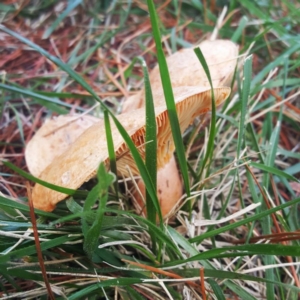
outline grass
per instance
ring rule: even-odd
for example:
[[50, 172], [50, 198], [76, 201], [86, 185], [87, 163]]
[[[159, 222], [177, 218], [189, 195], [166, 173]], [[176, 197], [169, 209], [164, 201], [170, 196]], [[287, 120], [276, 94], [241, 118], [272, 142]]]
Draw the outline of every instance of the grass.
[[[179, 299], [298, 299], [300, 291], [299, 275], [300, 261], [299, 229], [300, 173], [299, 135], [300, 127], [298, 95], [299, 77], [299, 4], [295, 1], [231, 1], [224, 19], [220, 18], [223, 7], [207, 1], [168, 1], [156, 9], [159, 19], [157, 28], [152, 1], [147, 1], [151, 11], [152, 26], [147, 13], [147, 4], [140, 2], [125, 4], [118, 1], [76, 1], [68, 6], [68, 2], [53, 0], [24, 3], [18, 8], [13, 0], [0, 4], [1, 25], [0, 29], [1, 73], [1, 129], [0, 133], [2, 165], [0, 173], [0, 293], [2, 299], [22, 298], [33, 299]], [[120, 101], [139, 88], [145, 67], [152, 68], [156, 62], [156, 52], [162, 71], [167, 75], [163, 60], [165, 55], [210, 37], [218, 22], [218, 38], [231, 39], [240, 45], [240, 54], [248, 53], [241, 70], [237, 69], [232, 94], [207, 127], [191, 127], [181, 140], [177, 133], [177, 154], [185, 180], [186, 193], [184, 200], [192, 205], [183, 205], [170, 222], [156, 225], [157, 201], [151, 142], [145, 164], [141, 159], [127, 133], [118, 125], [131, 149], [148, 190], [147, 201], [148, 219], [136, 214], [120, 179], [116, 180], [112, 173], [100, 167], [97, 174], [98, 184], [82, 192], [68, 191], [72, 196], [66, 201], [61, 202], [53, 212], [34, 211], [28, 204], [28, 182], [36, 182], [35, 178], [26, 174], [24, 147], [45, 118], [55, 114], [86, 111], [98, 101], [100, 105], [92, 112], [96, 115], [104, 115], [107, 125], [108, 149], [112, 148], [113, 141], [108, 124], [117, 121], [113, 113], [120, 111]], [[153, 139], [153, 119], [149, 118], [148, 141]], [[150, 89], [148, 88], [148, 115], [153, 115]], [[110, 150], [111, 170], [116, 170], [114, 153]], [[164, 82], [167, 95], [172, 93], [170, 85]], [[144, 61], [135, 62], [136, 56], [143, 56]], [[176, 114], [172, 123], [176, 132]], [[186, 147], [194, 136], [192, 147]]]

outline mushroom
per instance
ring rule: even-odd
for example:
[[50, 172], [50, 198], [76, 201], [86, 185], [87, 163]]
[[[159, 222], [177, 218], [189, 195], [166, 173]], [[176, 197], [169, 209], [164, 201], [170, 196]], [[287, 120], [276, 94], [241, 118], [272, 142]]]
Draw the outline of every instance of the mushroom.
[[[40, 179], [50, 183], [72, 189], [77, 189], [85, 182], [94, 177], [99, 164], [103, 161], [107, 167], [109, 163], [104, 122], [101, 120], [83, 132], [67, 150], [53, 161], [40, 175]], [[211, 91], [209, 88], [187, 87], [180, 87], [174, 89], [177, 113], [180, 123], [181, 133], [193, 122], [195, 117], [211, 109]], [[157, 170], [161, 169], [173, 158], [174, 146], [167, 110], [165, 105], [155, 106], [158, 148], [157, 157]], [[144, 146], [145, 138], [145, 112], [144, 107], [130, 112], [122, 114], [118, 116], [119, 121], [124, 127], [139, 150], [142, 158], [144, 158], [145, 150]], [[117, 169], [120, 175], [128, 176], [127, 166], [133, 175], [139, 175], [139, 172], [130, 153], [128, 148], [118, 130], [112, 121], [111, 126], [117, 160]], [[56, 204], [66, 198], [66, 194], [55, 191], [38, 184], [33, 187], [32, 197], [34, 207], [46, 211], [51, 211], [55, 208]], [[216, 105], [221, 104], [228, 96], [230, 92], [230, 88], [215, 88], [214, 90]], [[155, 99], [156, 103], [164, 103], [163, 99]], [[163, 206], [161, 211], [165, 212]]]
[[[238, 57], [238, 46], [234, 43], [228, 40], [220, 40], [208, 41], [201, 42], [198, 46], [201, 50], [208, 66], [214, 87], [225, 86], [229, 86], [232, 80]], [[210, 85], [204, 70], [194, 52], [193, 48], [183, 49], [167, 57], [167, 61], [171, 82], [173, 88], [185, 86], [196, 86], [209, 87]], [[173, 157], [166, 166], [158, 171], [157, 176], [157, 185], [159, 202], [164, 203], [161, 208], [167, 211], [166, 207], [173, 208], [168, 205], [179, 200], [182, 195], [182, 184], [175, 159]], [[157, 102], [162, 100], [163, 91], [159, 71], [158, 64], [150, 73], [150, 80], [153, 97], [155, 101], [155, 105], [162, 105]], [[123, 113], [128, 112], [133, 109], [144, 107], [144, 89], [127, 99], [123, 106]], [[133, 197], [139, 209], [145, 214], [145, 186], [141, 179], [137, 181], [138, 190], [133, 190]], [[169, 179], [175, 184], [168, 185]]]
[[[79, 118], [71, 116], [59, 116], [57, 119], [46, 122], [39, 130], [26, 147], [25, 156], [28, 167], [31, 173], [37, 176], [58, 156], [64, 152], [76, 139], [82, 133], [98, 119], [85, 115]], [[222, 40], [217, 40], [213, 41], [204, 41], [199, 46], [203, 53], [209, 67], [214, 86], [229, 85], [232, 78], [233, 72], [237, 61], [238, 49], [236, 45], [230, 41]], [[167, 58], [168, 65], [172, 84], [173, 87], [182, 87], [179, 90], [175, 88], [175, 97], [184, 91], [182, 85], [191, 86], [209, 86], [205, 73], [192, 49], [186, 49], [179, 51]], [[162, 168], [158, 170], [157, 179], [157, 184], [158, 196], [164, 215], [182, 195], [182, 184], [181, 180], [174, 157]], [[158, 65], [150, 72], [150, 79], [155, 102], [155, 106], [164, 105], [163, 91], [160, 79]], [[126, 112], [138, 107], [143, 107], [144, 103], [144, 90], [126, 100], [123, 111]], [[135, 190], [133, 194], [139, 210], [144, 207], [145, 189], [143, 181], [141, 179], [136, 182], [140, 190]], [[172, 185], [167, 184], [172, 181]]]

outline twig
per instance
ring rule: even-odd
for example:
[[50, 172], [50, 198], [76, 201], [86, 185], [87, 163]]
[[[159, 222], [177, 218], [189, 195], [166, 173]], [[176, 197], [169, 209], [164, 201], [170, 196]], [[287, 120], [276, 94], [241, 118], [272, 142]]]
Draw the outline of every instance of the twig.
[[27, 180], [26, 185], [29, 203], [31, 222], [32, 222], [33, 232], [35, 240], [35, 244], [38, 258], [44, 281], [48, 294], [48, 295], [51, 300], [55, 300], [55, 297], [52, 291], [47, 275], [42, 254], [39, 238], [34, 210], [32, 199], [31, 188], [29, 183]]

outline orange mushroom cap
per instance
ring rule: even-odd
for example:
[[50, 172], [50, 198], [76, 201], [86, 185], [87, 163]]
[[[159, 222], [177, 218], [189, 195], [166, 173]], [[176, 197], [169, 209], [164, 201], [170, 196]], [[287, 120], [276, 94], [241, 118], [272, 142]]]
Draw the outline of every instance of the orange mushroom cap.
[[[230, 86], [234, 73], [238, 58], [238, 45], [229, 40], [217, 40], [211, 41], [205, 40], [197, 46], [193, 48], [188, 48], [180, 50], [171, 55], [166, 58], [171, 82], [173, 89], [178, 87], [189, 86], [210, 87], [206, 74], [195, 53], [194, 54], [194, 49], [199, 47], [201, 50], [208, 66], [213, 85], [213, 87]], [[159, 71], [159, 66], [158, 65], [152, 70], [151, 70], [149, 79], [150, 81], [154, 100], [160, 100], [163, 93], [163, 89]], [[123, 106], [123, 113], [139, 108], [144, 106], [144, 88], [136, 94], [133, 95], [126, 100]]]
[[25, 153], [25, 158], [27, 166], [31, 174], [38, 177], [47, 166], [52, 163], [55, 157], [59, 156], [68, 149], [71, 144], [88, 128], [97, 122], [100, 122], [98, 118], [88, 115], [75, 115], [61, 115], [52, 119], [48, 119], [36, 133], [26, 146]]

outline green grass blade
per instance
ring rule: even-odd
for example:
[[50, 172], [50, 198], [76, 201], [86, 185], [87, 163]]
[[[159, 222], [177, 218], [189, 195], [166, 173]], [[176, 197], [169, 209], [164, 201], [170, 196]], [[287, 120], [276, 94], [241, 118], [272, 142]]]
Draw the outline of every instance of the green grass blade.
[[[96, 284], [91, 285], [85, 288], [83, 288], [79, 291], [74, 293], [69, 297], [68, 298], [69, 300], [86, 299], [90, 299], [90, 296], [99, 294], [97, 293], [98, 289], [100, 292], [103, 287], [121, 286], [125, 286], [129, 285], [129, 286], [143, 282], [143, 279], [137, 278], [125, 278], [120, 277], [116, 279], [109, 279], [102, 281], [101, 281]], [[86, 297], [89, 296], [88, 298]]]
[[287, 207], [291, 206], [296, 205], [300, 202], [300, 198], [296, 198], [296, 199], [290, 201], [282, 204], [273, 208], [261, 212], [252, 216], [236, 222], [233, 224], [227, 225], [222, 227], [205, 233], [200, 236], [195, 237], [188, 240], [192, 243], [199, 243], [205, 239], [216, 235], [226, 231], [231, 230], [240, 226], [254, 221], [259, 220], [264, 217], [268, 216]]
[[142, 217], [133, 214], [129, 212], [107, 209], [107, 212], [111, 212], [116, 214], [119, 215], [121, 214], [126, 215], [132, 218], [137, 220], [141, 225], [138, 226], [148, 226], [150, 230], [152, 230], [155, 234], [157, 239], [158, 239], [163, 243], [167, 246], [166, 247], [167, 251], [171, 251], [175, 253], [176, 255], [180, 255], [179, 251], [174, 244], [172, 240], [168, 236], [165, 232], [164, 228], [162, 229], [155, 224]]
[[264, 68], [252, 79], [251, 83], [252, 87], [253, 87], [260, 84], [270, 71], [271, 71], [280, 65], [284, 62], [286, 58], [295, 52], [299, 51], [300, 47], [300, 45], [298, 42], [290, 47], [285, 51], [278, 56], [277, 57], [277, 58], [270, 63]]
[[[93, 189], [93, 196], [91, 197], [91, 201], [85, 201], [84, 206], [84, 212], [91, 210], [95, 200], [99, 199], [98, 208], [96, 212], [96, 217], [92, 225], [88, 229], [86, 219], [85, 221], [83, 217], [83, 222], [82, 222], [84, 230], [83, 229], [85, 239], [84, 240], [84, 246], [83, 244], [84, 249], [91, 259], [95, 250], [98, 245], [98, 242], [103, 221], [106, 205], [108, 198], [108, 189], [115, 180], [116, 178], [114, 174], [110, 172], [106, 172], [106, 169], [103, 161], [100, 165], [97, 173], [98, 183], [96, 186], [96, 189]], [[97, 196], [95, 199], [94, 195], [97, 191]]]
[[112, 39], [117, 32], [121, 31], [121, 29], [116, 29], [114, 30], [105, 30], [99, 37], [95, 45], [92, 46], [88, 48], [87, 49], [86, 51], [80, 54], [75, 58], [74, 59], [73, 63], [79, 63], [82, 61], [86, 62], [92, 56], [95, 51], [100, 48], [107, 42]]
[[[0, 262], [1, 264], [7, 262], [8, 262], [14, 259], [20, 258], [24, 256], [28, 256], [36, 253], [36, 247], [34, 243], [33, 242], [31, 246], [23, 247], [24, 248], [14, 250], [4, 255], [0, 256]], [[41, 250], [44, 251], [51, 248], [55, 248], [55, 247], [67, 242], [74, 240], [78, 238], [78, 236], [74, 237], [76, 236], [71, 237], [71, 236], [66, 235], [56, 238], [54, 238], [48, 241], [42, 242], [41, 241], [40, 247], [41, 245]]]
[[190, 194], [190, 186], [189, 181], [187, 164], [185, 155], [185, 151], [181, 134], [179, 122], [176, 110], [175, 102], [169, 73], [164, 53], [161, 42], [161, 37], [159, 28], [157, 15], [154, 4], [152, 0], [147, 0], [154, 41], [156, 46], [159, 69], [165, 98], [173, 137], [179, 164], [183, 179], [185, 190], [188, 197]]
[[[107, 111], [104, 111], [104, 120], [106, 135], [107, 145], [111, 171], [117, 176], [117, 168], [116, 157], [114, 147], [114, 143], [112, 135], [111, 127], [109, 119], [109, 116]], [[118, 200], [118, 185], [117, 181], [114, 181], [114, 187], [116, 195], [116, 199]]]
[[[158, 188], [156, 188], [157, 182], [157, 151], [156, 124], [156, 120], [152, 92], [149, 78], [149, 74], [147, 68], [145, 60], [141, 58], [140, 61], [142, 65], [144, 77], [145, 99], [146, 128], [145, 153], [145, 161], [146, 167], [152, 180], [156, 193]], [[159, 217], [161, 223], [162, 221], [162, 216], [160, 211], [156, 212], [155, 206], [159, 207], [159, 202], [155, 205], [152, 200], [157, 200], [151, 198], [150, 194], [146, 191], [146, 201], [147, 217], [152, 223], [156, 223], [156, 213]]]
[[[281, 105], [279, 116], [274, 129], [273, 128], [272, 118], [273, 114], [272, 112], [268, 113], [266, 117], [266, 121], [264, 123], [266, 126], [269, 125], [271, 129], [271, 134], [269, 144], [270, 149], [267, 153], [265, 162], [266, 164], [262, 167], [266, 168], [270, 171], [276, 172], [276, 169], [274, 168], [278, 145], [281, 126], [282, 116], [282, 107]], [[269, 215], [262, 223], [262, 228], [263, 234], [272, 234], [272, 221]], [[270, 283], [266, 283], [267, 290], [266, 295], [269, 300], [275, 299], [275, 286]], [[266, 190], [268, 190], [270, 185], [270, 175], [266, 172], [263, 177], [263, 185]], [[266, 256], [264, 259], [266, 265], [271, 265], [275, 263], [275, 257], [270, 256]], [[275, 280], [275, 275], [273, 271], [268, 269], [266, 272], [266, 278], [271, 280]], [[287, 74], [287, 64], [285, 59], [284, 67], [285, 65], [285, 74]], [[264, 203], [262, 209], [264, 209], [267, 207]], [[285, 173], [279, 170], [282, 175]], [[285, 88], [284, 86], [283, 91], [284, 93]], [[285, 76], [284, 81], [285, 85], [285, 83]]]
[[[117, 119], [117, 118], [113, 117], [116, 126], [126, 142], [138, 167], [141, 176], [144, 182], [146, 188], [155, 206], [155, 210], [159, 213], [160, 209], [158, 204], [159, 202], [157, 197], [156, 190], [153, 184], [152, 180], [146, 167], [138, 151], [130, 137], [124, 128], [121, 124]], [[162, 227], [162, 222], [161, 225]]]
[[248, 21], [248, 18], [245, 16], [243, 16], [240, 21], [238, 26], [231, 38], [232, 41], [236, 43], [238, 41], [242, 34], [244, 30], [247, 25]]
[[[22, 204], [11, 199], [7, 198], [4, 197], [0, 195], [0, 208], [5, 211], [5, 208], [10, 208], [19, 210], [23, 212], [29, 212], [30, 210], [28, 205]], [[57, 214], [46, 212], [36, 209], [35, 208], [35, 213], [41, 216], [43, 216], [49, 218], [58, 218], [59, 216]]]
[[[136, 290], [129, 286], [124, 287], [126, 290], [129, 296], [128, 300], [134, 299], [139, 300], [144, 300], [145, 298], [139, 294]], [[127, 299], [125, 298], [123, 297], [123, 299]]]
[[[205, 268], [204, 272], [205, 276], [211, 278], [220, 280], [225, 279], [225, 283], [229, 285], [231, 290], [240, 291], [238, 294], [240, 296], [242, 295], [241, 291], [245, 291], [245, 297], [244, 295], [242, 299], [248, 299], [252, 296], [244, 290], [242, 290], [240, 285], [235, 285], [235, 283], [231, 281], [229, 280], [241, 280], [257, 282], [266, 283], [273, 283], [283, 287], [287, 289], [287, 290], [300, 291], [298, 287], [276, 281], [271, 282], [271, 281], [264, 278], [249, 275], [240, 273], [239, 272], [235, 272], [220, 270], [213, 270]], [[199, 270], [197, 269], [190, 269], [186, 268], [186, 269], [179, 269], [179, 270], [183, 275], [185, 271], [186, 270], [186, 275], [194, 277], [199, 276]], [[229, 284], [229, 282], [232, 282], [232, 284]]]
[[270, 166], [258, 163], [252, 162], [250, 162], [250, 164], [251, 166], [259, 169], [268, 173], [275, 175], [279, 177], [282, 177], [295, 182], [300, 182], [297, 178], [281, 170], [274, 167], [270, 167]]
[[66, 9], [58, 17], [52, 24], [45, 32], [42, 38], [45, 39], [49, 38], [49, 37], [55, 29], [56, 29], [66, 16], [80, 4], [82, 3], [82, 0], [74, 0], [69, 2], [68, 1], [68, 5]]
[[[211, 270], [205, 269], [205, 276], [207, 276], [216, 279], [214, 278], [223, 279], [232, 279], [247, 280], [255, 282], [269, 282], [277, 284], [286, 288], [289, 289], [300, 292], [300, 289], [297, 287], [282, 283], [283, 282], [276, 282], [274, 281], [272, 282], [264, 278], [243, 274], [237, 272], [233, 272], [220, 270]], [[241, 287], [239, 286], [237, 285], [237, 287]]]
[[212, 157], [214, 145], [214, 141], [216, 133], [216, 107], [214, 94], [213, 85], [210, 74], [209, 69], [203, 54], [200, 48], [198, 47], [193, 50], [194, 51], [200, 62], [204, 70], [209, 82], [211, 89], [211, 93], [212, 97], [211, 104], [212, 109], [211, 110], [211, 116], [209, 132], [209, 136], [204, 158], [203, 160], [201, 169], [198, 176], [199, 180], [201, 178], [204, 171], [211, 157]]
[[247, 105], [249, 97], [251, 83], [252, 73], [252, 55], [245, 60], [243, 74], [243, 81], [241, 105], [240, 115], [239, 126], [239, 130], [237, 144], [237, 158], [239, 161], [240, 157], [240, 154], [243, 143], [244, 138], [245, 124], [246, 115], [247, 109]]
[[257, 298], [253, 296], [243, 288], [242, 287], [235, 284], [234, 282], [230, 281], [227, 284], [230, 290], [234, 291], [232, 292], [234, 293], [240, 297], [240, 299], [247, 300], [257, 300]]
[[257, 152], [258, 156], [259, 159], [261, 163], [264, 163], [265, 158], [264, 157], [262, 152], [259, 146], [255, 132], [252, 124], [250, 123], [248, 123], [246, 129], [247, 133], [250, 135], [251, 141], [251, 148], [252, 148]]
[[215, 295], [218, 300], [226, 300], [226, 299], [222, 291], [222, 290], [215, 280], [214, 280], [210, 278], [208, 279], [207, 280], [207, 281], [210, 285], [213, 290], [213, 291]]
[[46, 187], [53, 190], [69, 195], [73, 195], [75, 194], [84, 196], [86, 193], [82, 191], [77, 191], [72, 189], [66, 188], [49, 183], [42, 180], [30, 174], [15, 166], [15, 165], [8, 161], [2, 161], [3, 164], [7, 167], [14, 171], [23, 177], [33, 182], [37, 183]]
[[24, 132], [23, 129], [22, 123], [20, 119], [19, 113], [18, 112], [15, 108], [14, 106], [10, 105], [11, 108], [14, 112], [17, 123], [21, 138], [21, 140], [24, 146], [25, 146]]
[[62, 107], [58, 106], [59, 105], [69, 107], [71, 108], [73, 106], [61, 101], [57, 99], [45, 96], [41, 94], [23, 88], [5, 84], [0, 83], [0, 89], [6, 90], [11, 92], [18, 93], [36, 100], [39, 104], [43, 105], [49, 109], [60, 114], [67, 114], [69, 110], [67, 110]]
[[255, 255], [264, 255], [269, 256], [276, 255], [300, 257], [300, 246], [293, 246], [270, 244], [248, 244], [246, 245], [217, 248], [203, 252], [189, 258], [171, 262], [166, 264], [165, 266], [174, 266], [190, 262], [202, 260], [212, 259], [216, 259], [232, 257], [239, 257]]

